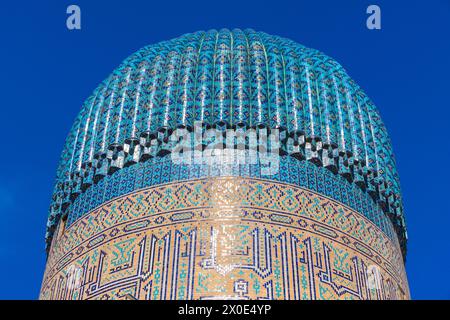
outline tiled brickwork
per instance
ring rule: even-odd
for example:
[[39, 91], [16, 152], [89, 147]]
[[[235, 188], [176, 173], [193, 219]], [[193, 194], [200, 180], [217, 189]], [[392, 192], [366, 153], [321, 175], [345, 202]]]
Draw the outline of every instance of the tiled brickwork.
[[376, 107], [363, 91], [349, 76], [339, 63], [317, 50], [308, 48], [287, 39], [252, 30], [223, 29], [197, 32], [145, 47], [130, 56], [103, 81], [85, 102], [69, 134], [62, 154], [48, 220], [46, 240], [49, 247], [58, 221], [68, 213], [66, 209], [77, 196], [93, 186], [99, 179], [149, 157], [155, 157], [170, 151], [166, 134], [179, 127], [192, 129], [196, 122], [201, 122], [205, 128], [263, 127], [272, 130], [278, 127], [291, 141], [290, 148], [302, 160], [312, 160], [332, 169], [371, 195], [393, 222], [405, 255], [407, 237], [398, 175], [389, 136]]
[[212, 177], [157, 185], [139, 190], [107, 202], [76, 221], [53, 242], [41, 291], [41, 299], [122, 299], [130, 295], [138, 299], [215, 299], [219, 298], [284, 299], [399, 299], [410, 298], [399, 245], [361, 214], [337, 201], [293, 184], [246, 177]]

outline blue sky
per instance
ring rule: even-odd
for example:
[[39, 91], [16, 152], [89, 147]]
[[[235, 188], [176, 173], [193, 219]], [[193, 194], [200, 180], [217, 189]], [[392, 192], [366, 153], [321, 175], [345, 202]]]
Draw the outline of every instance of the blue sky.
[[[419, 299], [450, 299], [450, 280], [447, 275], [450, 268], [450, 189], [449, 100], [450, 80], [450, 0], [408, 1], [317, 0], [313, 1], [211, 1], [84, 1], [80, 0], [64, 1], [1, 1], [0, 8], [0, 89], [0, 137], [0, 299], [37, 299], [45, 264], [44, 238], [46, 219], [57, 164], [65, 138], [82, 103], [96, 86], [127, 56], [143, 46], [198, 30], [228, 28], [249, 28], [290, 38], [304, 45], [321, 50], [340, 62], [377, 105], [392, 139], [402, 186], [409, 235], [407, 269], [412, 297]], [[80, 5], [82, 13], [82, 30], [70, 32], [66, 27], [66, 7], [71, 4]], [[382, 15], [382, 30], [366, 29], [366, 7], [371, 4], [380, 5]]]

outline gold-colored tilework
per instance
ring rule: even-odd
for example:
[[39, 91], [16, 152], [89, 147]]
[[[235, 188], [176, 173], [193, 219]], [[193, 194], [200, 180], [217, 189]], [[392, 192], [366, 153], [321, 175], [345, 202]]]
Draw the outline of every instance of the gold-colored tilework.
[[297, 186], [266, 180], [236, 177], [219, 177], [171, 183], [137, 191], [104, 204], [77, 221], [53, 241], [41, 290], [40, 299], [125, 299], [132, 297], [139, 299], [409, 299], [409, 292], [403, 262], [398, 242], [394, 243], [371, 222], [360, 214], [335, 201]]

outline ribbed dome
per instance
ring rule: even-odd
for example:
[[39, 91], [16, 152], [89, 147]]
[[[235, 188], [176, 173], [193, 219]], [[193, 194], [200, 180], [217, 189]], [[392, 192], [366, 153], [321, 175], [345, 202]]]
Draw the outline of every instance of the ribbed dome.
[[367, 192], [392, 220], [403, 247], [406, 239], [405, 225], [403, 220], [399, 181], [389, 137], [375, 106], [338, 63], [317, 50], [306, 48], [290, 40], [251, 30], [212, 30], [184, 35], [176, 39], [145, 47], [129, 57], [103, 82], [85, 102], [69, 134], [61, 159], [48, 225], [47, 241], [50, 242], [56, 224], [76, 197], [102, 176], [121, 169], [121, 163], [111, 170], [111, 163], [117, 152], [130, 156], [130, 148], [139, 147], [151, 137], [181, 126], [191, 128], [197, 120], [211, 125], [279, 128], [300, 145], [304, 158], [341, 175]]

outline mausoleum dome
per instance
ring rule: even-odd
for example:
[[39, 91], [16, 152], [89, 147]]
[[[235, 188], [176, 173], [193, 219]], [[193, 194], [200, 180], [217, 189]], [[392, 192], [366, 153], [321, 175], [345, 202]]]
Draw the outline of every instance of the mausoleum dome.
[[84, 103], [67, 139], [61, 159], [48, 222], [47, 241], [49, 246], [58, 220], [68, 213], [76, 198], [104, 177], [148, 158], [142, 149], [154, 139], [162, 150], [167, 133], [178, 128], [192, 129], [197, 120], [205, 126], [231, 128], [236, 127], [278, 129], [283, 133], [282, 149], [297, 148], [293, 155], [300, 161], [309, 161], [340, 176], [369, 196], [392, 223], [405, 253], [406, 232], [402, 209], [399, 180], [388, 133], [374, 104], [350, 77], [339, 63], [319, 51], [305, 47], [287, 39], [251, 30], [223, 30], [217, 31], [197, 32], [145, 47], [130, 56], [101, 83]]

